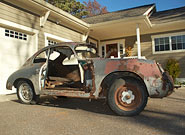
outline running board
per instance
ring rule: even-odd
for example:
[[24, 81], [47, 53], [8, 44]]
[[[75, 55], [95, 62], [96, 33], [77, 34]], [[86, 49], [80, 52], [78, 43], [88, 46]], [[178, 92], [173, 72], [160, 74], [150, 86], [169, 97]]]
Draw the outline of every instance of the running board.
[[73, 97], [86, 98], [91, 98], [89, 97], [93, 98], [90, 96], [90, 93], [85, 93], [85, 91], [79, 91], [65, 90], [55, 90], [51, 89], [47, 90], [48, 89], [44, 90], [41, 90], [40, 94], [43, 95], [59, 96], [61, 96]]

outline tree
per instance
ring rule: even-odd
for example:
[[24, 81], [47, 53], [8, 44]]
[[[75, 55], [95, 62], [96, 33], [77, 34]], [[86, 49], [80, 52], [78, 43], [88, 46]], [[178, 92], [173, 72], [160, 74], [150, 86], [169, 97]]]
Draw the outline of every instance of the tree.
[[78, 2], [75, 0], [44, 0], [47, 2], [67, 12], [77, 17], [78, 18], [82, 18], [88, 14], [89, 13], [85, 10], [85, 6], [79, 2]]
[[101, 14], [107, 13], [108, 11], [107, 12], [107, 7], [105, 6], [102, 7], [96, 0], [92, 1], [90, 0], [87, 2], [84, 1], [83, 4], [84, 2], [86, 10], [88, 13], [87, 17], [88, 15], [89, 17]]

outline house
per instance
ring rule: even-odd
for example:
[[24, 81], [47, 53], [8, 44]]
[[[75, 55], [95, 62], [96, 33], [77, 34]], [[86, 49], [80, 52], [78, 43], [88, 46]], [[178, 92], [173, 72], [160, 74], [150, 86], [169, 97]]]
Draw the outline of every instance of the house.
[[[159, 62], [164, 66], [166, 62], [169, 58], [175, 58], [180, 61], [181, 70], [185, 65], [184, 56], [185, 48], [185, 7], [158, 12], [157, 13], [155, 4], [146, 5], [96, 16], [87, 18], [81, 20], [42, 0], [25, 0], [27, 1], [18, 0], [14, 1], [10, 0], [1, 0], [0, 5], [0, 56], [1, 62], [0, 71], [0, 93], [6, 93], [5, 87], [6, 81], [8, 76], [22, 65], [26, 60], [29, 57], [38, 50], [48, 45], [51, 45], [60, 42], [68, 42], [72, 41], [77, 42], [89, 42], [96, 45], [101, 57], [105, 57], [111, 49], [116, 52], [112, 58], [121, 57], [125, 55], [125, 48], [129, 47], [133, 47], [132, 54], [133, 56], [142, 57], [144, 56], [148, 59], [154, 59]], [[180, 78], [185, 78], [185, 71], [182, 70]]]

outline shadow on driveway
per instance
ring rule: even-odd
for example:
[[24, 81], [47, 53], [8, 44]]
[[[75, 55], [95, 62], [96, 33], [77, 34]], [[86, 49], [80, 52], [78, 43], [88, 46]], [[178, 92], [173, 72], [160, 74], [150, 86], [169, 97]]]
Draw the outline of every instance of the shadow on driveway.
[[[40, 100], [39, 105], [44, 106], [52, 107], [56, 107], [70, 109], [78, 109], [94, 113], [100, 114], [104, 114], [107, 116], [113, 117], [120, 121], [120, 122], [124, 122], [128, 121], [134, 124], [143, 125], [149, 128], [151, 128], [155, 130], [155, 131], [164, 132], [167, 134], [185, 134], [185, 115], [181, 112], [172, 113], [165, 109], [166, 108], [161, 108], [149, 110], [147, 107], [145, 109], [140, 115], [132, 117], [126, 117], [118, 116], [110, 110], [105, 100], [92, 100], [90, 103], [87, 99], [67, 98], [58, 98], [43, 96]], [[170, 100], [175, 100], [182, 101], [180, 100], [182, 99], [178, 100], [178, 98], [170, 98]], [[13, 101], [17, 102], [19, 101], [15, 100]], [[166, 104], [168, 103], [162, 102]], [[152, 111], [155, 110], [157, 111]]]

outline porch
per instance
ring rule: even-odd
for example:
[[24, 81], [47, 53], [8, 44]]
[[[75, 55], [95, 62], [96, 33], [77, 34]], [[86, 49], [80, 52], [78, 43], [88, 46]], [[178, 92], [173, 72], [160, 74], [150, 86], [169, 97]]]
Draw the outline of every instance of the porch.
[[[141, 50], [141, 46], [140, 35], [147, 34], [147, 33], [152, 27], [152, 25], [149, 19], [149, 15], [150, 15], [152, 10], [154, 10], [154, 6], [150, 5], [147, 6], [149, 7], [141, 7], [136, 9], [132, 9], [135, 15], [126, 13], [128, 11], [126, 10], [120, 11], [97, 16], [84, 19], [85, 22], [89, 23], [89, 28], [84, 37], [84, 41], [86, 41], [97, 46], [99, 54], [102, 57], [114, 58], [129, 57], [135, 57], [142, 58]], [[120, 18], [115, 18], [114, 15], [118, 16]], [[129, 39], [128, 41], [128, 37], [133, 38], [134, 36], [134, 39]]]

